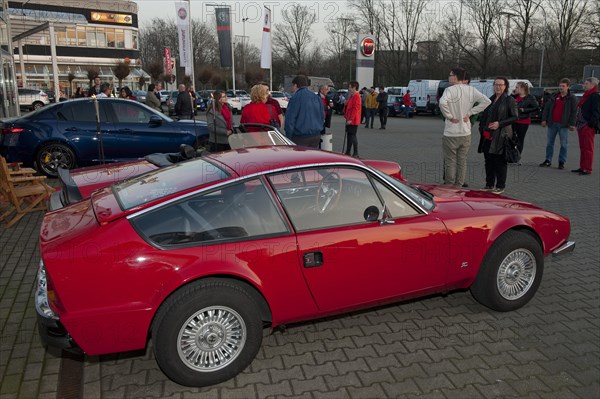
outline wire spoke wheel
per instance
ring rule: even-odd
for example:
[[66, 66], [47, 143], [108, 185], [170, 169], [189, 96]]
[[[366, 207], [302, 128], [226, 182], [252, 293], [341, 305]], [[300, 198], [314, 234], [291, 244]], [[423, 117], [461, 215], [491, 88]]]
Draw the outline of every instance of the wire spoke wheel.
[[243, 349], [247, 337], [246, 326], [241, 316], [235, 311], [227, 307], [211, 306], [200, 310], [191, 316], [184, 324], [179, 332], [178, 343], [178, 351], [181, 361], [192, 369], [203, 372], [212, 372], [222, 368], [233, 362]]
[[520, 298], [529, 291], [535, 279], [536, 271], [536, 261], [534, 255], [527, 249], [520, 248], [509, 253], [499, 267], [497, 277], [497, 285], [500, 295], [507, 300], [514, 300]]

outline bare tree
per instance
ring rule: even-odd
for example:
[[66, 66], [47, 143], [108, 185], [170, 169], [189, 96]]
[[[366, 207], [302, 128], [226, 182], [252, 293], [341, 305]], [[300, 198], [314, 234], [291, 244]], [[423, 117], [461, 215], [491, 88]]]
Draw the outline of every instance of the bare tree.
[[569, 58], [570, 51], [583, 43], [582, 37], [588, 34], [583, 31], [583, 22], [589, 15], [588, 4], [588, 0], [548, 0], [549, 19], [548, 27], [549, 31], [549, 43], [551, 46], [554, 54], [548, 58], [549, 63], [552, 74], [555, 79], [566, 76], [572, 76], [575, 72], [572, 68], [573, 64]]
[[[502, 14], [506, 19], [506, 24], [501, 23], [496, 25], [495, 35], [510, 71], [510, 75], [522, 77], [525, 76], [529, 58], [528, 55], [535, 46], [539, 39], [545, 36], [545, 26], [538, 29], [539, 23], [536, 24], [535, 16], [539, 11], [541, 4], [538, 0], [512, 0], [507, 5], [507, 10]], [[511, 27], [511, 20], [515, 24]], [[541, 35], [534, 35], [535, 31]]]
[[122, 80], [128, 77], [131, 71], [130, 70], [129, 64], [124, 62], [118, 62], [112, 70], [119, 83], [119, 88], [122, 88]]
[[324, 42], [323, 46], [326, 52], [331, 55], [328, 64], [333, 67], [329, 69], [329, 74], [338, 87], [344, 82], [348, 82], [346, 72], [349, 68], [351, 76], [352, 60], [355, 56], [352, 46], [352, 36], [357, 34], [357, 28], [352, 18], [348, 15], [344, 15], [327, 26], [328, 35], [328, 39]]
[[93, 85], [93, 81], [95, 78], [99, 76], [100, 71], [98, 67], [94, 66], [90, 66], [85, 69], [87, 78], [88, 78], [89, 82], [90, 89]]
[[[449, 41], [456, 43], [461, 53], [464, 53], [472, 63], [478, 73], [483, 77], [487, 76], [490, 71], [490, 63], [494, 54], [495, 47], [495, 41], [494, 30], [499, 22], [498, 19], [500, 15], [502, 5], [495, 0], [462, 0], [461, 7], [458, 11], [455, 8], [444, 24], [444, 29], [449, 32]], [[464, 11], [462, 8], [464, 4]]]
[[159, 81], [161, 76], [164, 72], [164, 68], [163, 63], [162, 61], [153, 61], [146, 65], [147, 66], [146, 70], [150, 76], [153, 82], [155, 82]]
[[423, 11], [427, 5], [429, 0], [400, 0], [398, 7], [400, 11], [400, 29], [399, 30], [400, 40], [404, 47], [406, 54], [404, 58], [406, 67], [406, 72], [408, 80], [412, 79], [413, 55], [416, 48], [416, 41]]
[[290, 8], [285, 8], [282, 12], [282, 18], [284, 23], [275, 24], [275, 31], [273, 37], [273, 44], [278, 54], [282, 58], [287, 59], [290, 65], [294, 68], [299, 69], [305, 64], [307, 50], [311, 44], [312, 38], [311, 30], [312, 26], [316, 21], [316, 15], [311, 11], [309, 7], [298, 4], [293, 4]]

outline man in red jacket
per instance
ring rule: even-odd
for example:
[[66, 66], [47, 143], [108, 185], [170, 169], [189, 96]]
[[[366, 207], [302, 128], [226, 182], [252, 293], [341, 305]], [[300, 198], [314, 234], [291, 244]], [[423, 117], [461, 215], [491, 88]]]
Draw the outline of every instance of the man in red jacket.
[[352, 156], [358, 159], [358, 151], [357, 128], [361, 121], [361, 108], [362, 104], [361, 97], [358, 93], [359, 85], [358, 81], [350, 81], [348, 89], [348, 96], [349, 96], [344, 105], [344, 117], [346, 121], [346, 125], [347, 147], [345, 153], [346, 155], [350, 155], [352, 148], [353, 150]]

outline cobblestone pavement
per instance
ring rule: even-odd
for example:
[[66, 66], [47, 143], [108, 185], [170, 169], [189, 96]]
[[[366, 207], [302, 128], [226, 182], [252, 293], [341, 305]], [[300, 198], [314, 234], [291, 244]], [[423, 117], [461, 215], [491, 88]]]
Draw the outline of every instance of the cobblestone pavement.
[[[547, 259], [543, 281], [535, 298], [525, 308], [509, 313], [497, 313], [477, 304], [467, 292], [457, 292], [317, 321], [289, 326], [285, 332], [266, 333], [260, 353], [249, 368], [232, 380], [212, 387], [197, 389], [180, 386], [168, 380], [157, 367], [150, 346], [146, 351], [98, 357], [87, 357], [76, 365], [83, 371], [81, 391], [69, 395], [89, 398], [381, 398], [385, 397], [404, 398], [600, 398], [599, 308], [600, 209], [599, 148], [600, 140], [596, 140], [596, 159], [594, 176], [578, 176], [568, 171], [578, 167], [579, 153], [577, 135], [571, 134], [569, 157], [566, 170], [537, 167], [544, 157], [545, 130], [533, 125], [528, 133], [522, 166], [510, 166], [506, 195], [532, 202], [572, 218], [572, 239], [577, 240], [577, 249], [569, 258]], [[37, 335], [33, 295], [39, 255], [37, 240], [42, 215], [38, 213], [26, 217], [10, 230], [0, 227], [0, 398], [42, 398], [69, 397], [68, 393], [58, 393], [58, 381], [64, 377], [66, 358], [43, 348]], [[423, 116], [412, 119], [390, 119], [387, 130], [359, 128], [360, 156], [399, 161], [409, 181], [441, 182], [441, 119]], [[482, 156], [477, 153], [475, 139], [469, 157], [469, 186], [479, 188], [484, 186]], [[342, 119], [335, 116], [333, 130], [342, 133]], [[334, 149], [341, 149], [342, 134], [334, 137]]]

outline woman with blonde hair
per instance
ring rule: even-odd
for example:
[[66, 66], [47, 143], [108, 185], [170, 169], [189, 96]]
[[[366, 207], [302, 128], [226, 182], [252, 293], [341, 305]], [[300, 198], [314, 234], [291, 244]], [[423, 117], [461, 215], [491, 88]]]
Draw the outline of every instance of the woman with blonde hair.
[[[251, 99], [251, 103], [247, 105], [243, 108], [240, 123], [255, 123], [275, 126], [278, 122], [278, 117], [276, 111], [272, 105], [267, 104], [267, 100], [269, 95], [269, 89], [265, 85], [259, 84], [252, 87], [250, 95]], [[249, 129], [250, 130], [265, 130], [259, 128]]]

